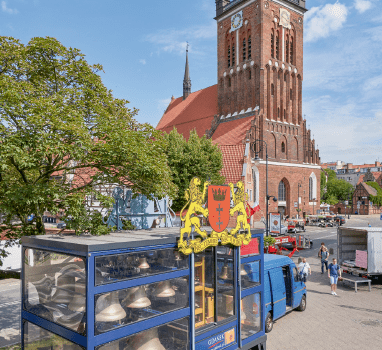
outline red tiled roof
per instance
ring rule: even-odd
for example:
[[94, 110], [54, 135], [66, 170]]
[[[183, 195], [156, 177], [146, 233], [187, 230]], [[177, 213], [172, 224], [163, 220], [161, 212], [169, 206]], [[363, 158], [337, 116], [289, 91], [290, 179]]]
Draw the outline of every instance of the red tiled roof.
[[177, 128], [178, 132], [188, 139], [191, 130], [195, 129], [200, 137], [204, 135], [207, 129], [210, 129], [213, 118], [217, 113], [217, 84], [209, 87], [192, 93], [184, 100], [180, 97], [172, 101], [169, 105], [166, 111], [157, 125], [156, 129], [164, 131], [168, 133], [175, 127]]
[[227, 122], [220, 123], [217, 128], [212, 137], [213, 142], [222, 145], [241, 145], [247, 131], [250, 129], [251, 121], [254, 117], [249, 117], [238, 119]]
[[[382, 172], [372, 172], [373, 175], [375, 179], [376, 182], [380, 176], [381, 176]], [[364, 176], [367, 174], [363, 174], [359, 176], [357, 184], [359, 184], [363, 182], [364, 182]]]
[[226, 179], [226, 183], [236, 183], [241, 180], [244, 153], [245, 149], [244, 143], [239, 145], [219, 145], [223, 155], [223, 165], [222, 174]]
[[370, 186], [365, 183], [360, 184], [363, 186], [370, 196], [371, 195], [376, 196], [377, 194], [377, 190]]

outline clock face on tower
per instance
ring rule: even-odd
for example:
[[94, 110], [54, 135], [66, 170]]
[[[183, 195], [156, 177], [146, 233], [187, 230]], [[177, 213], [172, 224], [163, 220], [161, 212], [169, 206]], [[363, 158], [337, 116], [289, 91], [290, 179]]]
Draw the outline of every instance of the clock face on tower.
[[232, 32], [242, 27], [243, 21], [243, 12], [241, 11], [235, 14], [231, 17], [231, 32]]

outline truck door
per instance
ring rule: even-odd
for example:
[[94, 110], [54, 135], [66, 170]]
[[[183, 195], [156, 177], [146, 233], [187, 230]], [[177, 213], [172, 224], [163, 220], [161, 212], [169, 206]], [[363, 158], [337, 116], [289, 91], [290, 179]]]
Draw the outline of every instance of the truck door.
[[271, 282], [272, 299], [273, 307], [273, 318], [274, 320], [284, 315], [286, 311], [286, 290], [284, 278], [282, 269], [283, 268], [279, 267], [274, 269], [269, 270], [269, 274]]
[[293, 269], [293, 277], [294, 275], [293, 282], [293, 308], [294, 308], [298, 307], [301, 301], [302, 296], [304, 292], [305, 286], [304, 282], [301, 282], [299, 278], [299, 273], [297, 268], [296, 267], [292, 267]]

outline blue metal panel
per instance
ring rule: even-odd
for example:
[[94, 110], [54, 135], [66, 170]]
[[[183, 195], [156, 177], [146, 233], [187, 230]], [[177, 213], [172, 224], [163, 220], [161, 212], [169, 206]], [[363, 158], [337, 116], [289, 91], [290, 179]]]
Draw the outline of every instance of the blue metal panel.
[[258, 260], [262, 260], [261, 255], [255, 255], [253, 256], [252, 256], [241, 258], [241, 263], [245, 263], [252, 262]]
[[123, 327], [95, 336], [94, 341], [95, 346], [96, 346], [119, 339], [125, 337], [132, 335], [136, 333], [174, 321], [185, 317], [190, 316], [190, 308], [186, 308], [165, 314], [155, 317]]
[[198, 342], [202, 340], [210, 337], [216, 334], [220, 333], [233, 327], [237, 327], [237, 320], [234, 320], [234, 321], [223, 325], [219, 327], [215, 328], [210, 331], [206, 332], [195, 337], [195, 342]]
[[259, 285], [257, 286], [243, 290], [241, 293], [241, 298], [243, 298], [249, 295], [255, 294], [256, 293], [260, 293], [260, 295], [263, 291], [263, 289], [261, 285]]
[[286, 289], [283, 274], [282, 268], [280, 267], [269, 270], [269, 274], [271, 283], [273, 314], [273, 319], [275, 320], [280, 317], [284, 315], [286, 311]]
[[21, 313], [22, 318], [36, 325], [45, 329], [62, 337], [78, 344], [84, 347], [88, 346], [87, 345], [87, 338], [73, 331], [61, 326], [57, 324], [46, 320], [30, 313], [22, 309], [22, 315]]
[[86, 302], [86, 309], [87, 315], [86, 313], [87, 321], [86, 327], [87, 335], [87, 350], [93, 350], [95, 345], [94, 342], [94, 333], [95, 311], [94, 313], [95, 301], [93, 291], [93, 287], [95, 284], [95, 257], [91, 254], [89, 254], [86, 264], [87, 274], [87, 285], [86, 289], [87, 293]]
[[196, 350], [216, 350], [225, 349], [230, 346], [237, 344], [238, 335], [237, 331], [236, 326], [228, 330], [214, 335], [201, 341], [196, 344]]
[[[119, 282], [111, 283], [94, 287], [93, 293], [96, 294], [104, 293], [127, 288], [158, 282], [164, 280], [186, 276], [190, 274], [189, 269], [183, 269], [185, 270], [173, 271], [175, 272], [162, 273], [150, 276], [137, 278]], [[94, 275], [94, 268], [93, 273]]]
[[92, 255], [97, 256], [105, 256], [119, 254], [123, 254], [131, 252], [138, 252], [143, 251], [156, 250], [170, 248], [176, 248], [176, 245], [172, 244], [167, 244], [165, 245], [159, 245], [145, 246], [132, 248], [124, 249], [118, 249], [102, 251], [93, 252]]

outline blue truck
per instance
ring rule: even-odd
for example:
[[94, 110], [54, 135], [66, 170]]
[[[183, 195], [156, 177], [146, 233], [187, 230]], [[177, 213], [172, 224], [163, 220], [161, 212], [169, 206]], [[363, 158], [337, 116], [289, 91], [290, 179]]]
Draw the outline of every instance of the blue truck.
[[307, 291], [305, 283], [301, 279], [295, 264], [290, 257], [271, 254], [264, 254], [264, 286], [265, 308], [265, 332], [269, 333], [273, 327], [273, 322], [287, 313], [295, 309], [300, 311], [304, 311], [306, 307], [307, 297]]

